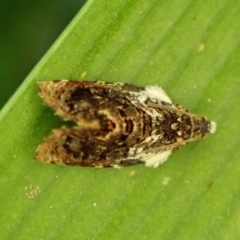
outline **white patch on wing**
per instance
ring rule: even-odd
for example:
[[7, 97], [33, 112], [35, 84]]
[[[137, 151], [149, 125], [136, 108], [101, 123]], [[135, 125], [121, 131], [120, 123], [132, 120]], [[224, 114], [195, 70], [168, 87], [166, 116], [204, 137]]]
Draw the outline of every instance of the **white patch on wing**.
[[166, 151], [153, 154], [150, 154], [150, 157], [146, 156], [146, 157], [147, 158], [142, 160], [144, 161], [146, 166], [150, 167], [154, 167], [155, 168], [159, 166], [159, 164], [161, 164], [165, 162], [171, 154], [172, 152], [172, 150], [168, 150]]
[[139, 97], [138, 95], [137, 100], [142, 104], [144, 104], [145, 100], [146, 102], [147, 96], [143, 94], [140, 95], [139, 93]]
[[167, 102], [168, 103], [172, 103], [171, 99], [169, 97], [161, 87], [155, 86], [148, 86], [145, 88], [146, 94], [149, 98], [155, 98], [161, 101]]
[[154, 143], [158, 140], [160, 140], [158, 139], [162, 136], [160, 135], [156, 135], [152, 134], [152, 135], [146, 138], [145, 139], [142, 143], [146, 144], [150, 144]]
[[138, 154], [142, 154], [143, 148], [137, 148], [133, 147], [135, 148], [130, 148], [128, 154], [130, 159], [131, 158], [132, 158], [138, 155]]

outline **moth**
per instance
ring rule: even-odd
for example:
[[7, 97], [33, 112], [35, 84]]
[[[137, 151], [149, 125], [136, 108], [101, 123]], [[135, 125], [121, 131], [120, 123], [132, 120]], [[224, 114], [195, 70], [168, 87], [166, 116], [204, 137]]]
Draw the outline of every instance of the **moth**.
[[55, 111], [62, 119], [74, 121], [77, 124], [72, 128], [64, 126], [58, 129], [53, 130], [52, 134], [37, 148], [36, 159], [44, 162], [77, 166], [98, 167], [121, 167], [139, 164], [144, 164], [150, 167], [156, 167], [166, 161], [173, 151], [188, 143], [202, 138], [207, 134], [216, 132], [216, 122], [205, 120], [205, 117], [196, 115], [189, 112], [181, 106], [172, 102], [163, 89], [157, 86], [148, 86], [144, 88], [121, 82], [115, 83], [96, 81], [87, 81], [55, 80], [54, 81], [38, 82], [40, 95], [48, 106], [52, 107]]

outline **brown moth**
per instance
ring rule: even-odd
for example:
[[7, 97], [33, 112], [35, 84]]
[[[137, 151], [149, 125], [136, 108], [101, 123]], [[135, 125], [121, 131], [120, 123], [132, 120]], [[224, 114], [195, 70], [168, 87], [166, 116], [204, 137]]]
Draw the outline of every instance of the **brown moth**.
[[97, 81], [84, 81], [54, 80], [56, 81], [39, 82], [40, 95], [48, 106], [52, 107], [61, 118], [75, 122], [76, 126], [72, 128], [64, 127], [54, 130], [52, 134], [37, 149], [36, 159], [44, 162], [80, 166], [109, 167], [120, 167], [144, 163], [146, 166], [155, 167], [166, 161], [172, 152], [189, 142], [202, 138], [207, 134], [216, 132], [216, 123], [211, 121], [206, 120], [203, 116], [199, 116], [191, 113], [179, 105], [172, 102], [165, 92], [160, 87], [154, 86], [148, 86], [144, 88], [124, 83], [112, 83]]

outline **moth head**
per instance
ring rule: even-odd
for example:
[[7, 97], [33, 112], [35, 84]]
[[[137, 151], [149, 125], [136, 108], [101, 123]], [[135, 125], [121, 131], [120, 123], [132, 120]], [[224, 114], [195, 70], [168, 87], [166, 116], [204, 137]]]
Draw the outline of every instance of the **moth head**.
[[199, 118], [197, 117], [198, 118], [193, 118], [193, 128], [192, 135], [193, 133], [193, 138], [197, 139], [202, 138], [210, 133], [214, 133], [216, 130], [216, 123], [213, 121], [209, 121], [207, 120], [203, 117]]

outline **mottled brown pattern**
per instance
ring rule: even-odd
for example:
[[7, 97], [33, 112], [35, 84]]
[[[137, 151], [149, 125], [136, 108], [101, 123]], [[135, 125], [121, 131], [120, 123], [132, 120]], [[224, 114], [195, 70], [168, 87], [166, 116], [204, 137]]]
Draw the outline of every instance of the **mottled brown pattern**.
[[[74, 121], [77, 125], [73, 128], [69, 128], [63, 127], [54, 131], [37, 150], [36, 159], [45, 162], [83, 166], [105, 167], [134, 165], [143, 162], [140, 156], [141, 152], [145, 153], [150, 152], [164, 151], [168, 149], [176, 149], [190, 141], [201, 138], [206, 134], [210, 132], [211, 124], [202, 117], [191, 114], [185, 109], [178, 105], [162, 101], [149, 97], [145, 97], [144, 93], [145, 89], [130, 84], [82, 81], [54, 80], [56, 81], [42, 82], [38, 83], [40, 91], [40, 95], [44, 100], [46, 104], [54, 109], [59, 116], [66, 120]], [[130, 149], [137, 155], [130, 156]]]

